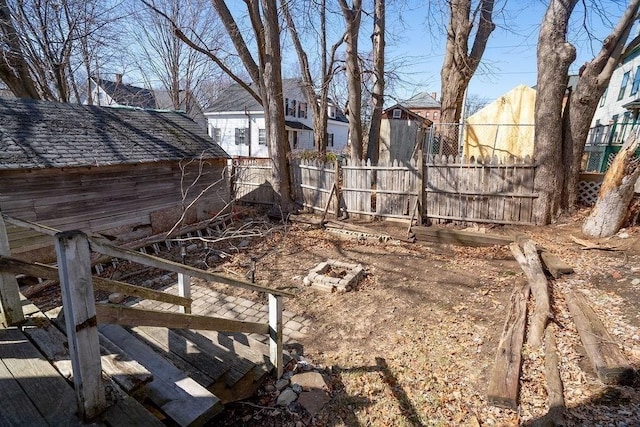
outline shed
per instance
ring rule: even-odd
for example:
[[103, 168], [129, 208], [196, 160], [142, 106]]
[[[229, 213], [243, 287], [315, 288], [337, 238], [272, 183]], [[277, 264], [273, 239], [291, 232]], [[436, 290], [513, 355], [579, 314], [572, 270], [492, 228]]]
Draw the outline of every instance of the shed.
[[[186, 206], [196, 199], [196, 203], [187, 210], [182, 225], [207, 219], [224, 210], [229, 200], [226, 168], [228, 156], [197, 124], [183, 113], [126, 108], [114, 108], [18, 99], [0, 98], [0, 210], [5, 214], [47, 225], [61, 230], [80, 229], [89, 233], [99, 233], [120, 244], [169, 231], [180, 219]], [[12, 253], [29, 260], [52, 260], [54, 256], [51, 239], [12, 227], [7, 227]]]
[[463, 152], [467, 157], [491, 156], [496, 155], [500, 157], [512, 155], [518, 157], [533, 156], [534, 146], [534, 116], [536, 93], [534, 89], [524, 85], [519, 85], [467, 118], [463, 139], [464, 144]]
[[413, 158], [424, 141], [427, 134], [427, 129], [431, 126], [432, 122], [416, 113], [411, 111], [407, 107], [397, 104], [384, 110], [382, 116], [380, 132], [379, 160], [382, 162], [391, 162], [395, 160], [402, 162], [406, 162]]

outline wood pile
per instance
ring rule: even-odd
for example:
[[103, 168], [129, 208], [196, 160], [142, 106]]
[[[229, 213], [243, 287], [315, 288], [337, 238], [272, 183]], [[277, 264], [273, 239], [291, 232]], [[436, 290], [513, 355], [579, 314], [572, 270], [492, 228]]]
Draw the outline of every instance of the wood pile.
[[[555, 279], [564, 274], [570, 274], [573, 270], [555, 255], [547, 251], [528, 239], [519, 239], [509, 245], [512, 253], [524, 272], [526, 283], [516, 283], [498, 347], [488, 389], [488, 400], [491, 405], [517, 410], [523, 351], [539, 354], [544, 358], [548, 412], [543, 421], [549, 425], [565, 425], [564, 414], [565, 407], [563, 386], [560, 374], [560, 362], [556, 345], [557, 326], [551, 321], [555, 318], [550, 303], [550, 287], [554, 283], [548, 281], [545, 271]], [[605, 384], [629, 385], [633, 380], [635, 373], [618, 346], [590, 306], [585, 295], [575, 289], [563, 293], [587, 355], [599, 380]], [[528, 295], [532, 295], [531, 310], [527, 310]]]

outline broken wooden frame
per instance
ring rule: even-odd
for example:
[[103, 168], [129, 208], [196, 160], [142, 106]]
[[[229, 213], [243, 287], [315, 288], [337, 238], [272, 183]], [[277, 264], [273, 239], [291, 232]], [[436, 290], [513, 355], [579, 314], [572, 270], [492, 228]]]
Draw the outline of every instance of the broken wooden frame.
[[[92, 418], [105, 408], [105, 400], [100, 378], [101, 367], [97, 327], [97, 323], [112, 323], [130, 326], [146, 325], [221, 331], [226, 332], [260, 333], [269, 335], [271, 361], [279, 378], [283, 374], [282, 297], [294, 295], [289, 292], [269, 288], [219, 275], [161, 258], [127, 249], [120, 248], [87, 236], [81, 231], [60, 232], [52, 228], [31, 222], [4, 216], [7, 222], [54, 236], [59, 269], [45, 265], [28, 263], [8, 257], [8, 248], [0, 255], [0, 272], [36, 275], [36, 277], [54, 278], [54, 271], [58, 274], [62, 288], [67, 333], [74, 373], [78, 405], [83, 418]], [[188, 314], [191, 304], [188, 285], [191, 276], [205, 280], [269, 294], [269, 319], [267, 324]], [[92, 277], [90, 251], [177, 273], [183, 285], [179, 291], [182, 295], [173, 295], [107, 279]], [[109, 303], [95, 304], [93, 289], [94, 282], [101, 289], [120, 292], [129, 295], [149, 298], [180, 305], [185, 313], [163, 312], [133, 308]], [[4, 295], [19, 294], [17, 280], [10, 274], [14, 281], [1, 281], [0, 292]], [[22, 313], [20, 301], [11, 305], [2, 297], [3, 313]], [[0, 225], [4, 231], [4, 221]]]

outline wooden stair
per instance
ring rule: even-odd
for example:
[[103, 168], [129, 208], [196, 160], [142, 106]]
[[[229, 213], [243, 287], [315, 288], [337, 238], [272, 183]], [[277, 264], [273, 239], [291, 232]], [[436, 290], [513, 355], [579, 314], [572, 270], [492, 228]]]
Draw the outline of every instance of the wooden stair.
[[[244, 344], [222, 333], [209, 331], [173, 330], [161, 327], [138, 327], [128, 328], [110, 324], [98, 326], [101, 351], [103, 377], [130, 399], [121, 401], [120, 406], [133, 405], [148, 401], [175, 424], [183, 426], [201, 425], [212, 419], [221, 410], [223, 404], [252, 396], [273, 369], [267, 355], [269, 347], [257, 342], [252, 346], [247, 345], [252, 339], [242, 334], [239, 338]], [[65, 326], [63, 313], [58, 309], [44, 314], [37, 312], [30, 315], [29, 326], [24, 327], [24, 332], [41, 350], [63, 376], [71, 380], [72, 372], [64, 330]]]

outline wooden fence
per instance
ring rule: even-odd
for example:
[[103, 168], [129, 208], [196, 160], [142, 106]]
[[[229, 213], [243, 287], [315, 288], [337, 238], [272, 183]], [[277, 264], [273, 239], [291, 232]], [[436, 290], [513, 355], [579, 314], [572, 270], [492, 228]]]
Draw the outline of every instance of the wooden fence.
[[242, 159], [240, 160], [234, 160], [231, 177], [233, 192], [236, 200], [249, 203], [272, 204], [276, 201], [276, 194], [271, 182], [271, 175], [272, 163], [271, 159]]
[[[338, 187], [339, 167], [337, 163], [327, 163], [311, 160], [295, 160], [292, 162], [293, 170], [293, 177], [294, 187], [297, 189], [296, 200], [305, 207], [315, 210], [322, 211], [328, 207], [328, 212], [334, 214], [338, 212], [339, 207], [337, 202], [330, 203]], [[338, 200], [337, 196], [334, 200]]]
[[535, 166], [530, 158], [522, 160], [507, 159], [504, 163], [496, 157], [483, 159], [461, 157], [429, 156], [425, 165], [425, 183], [426, 199], [424, 216], [435, 221], [458, 221], [485, 222], [503, 224], [534, 224], [534, 202], [538, 195], [533, 192], [535, 175]]

